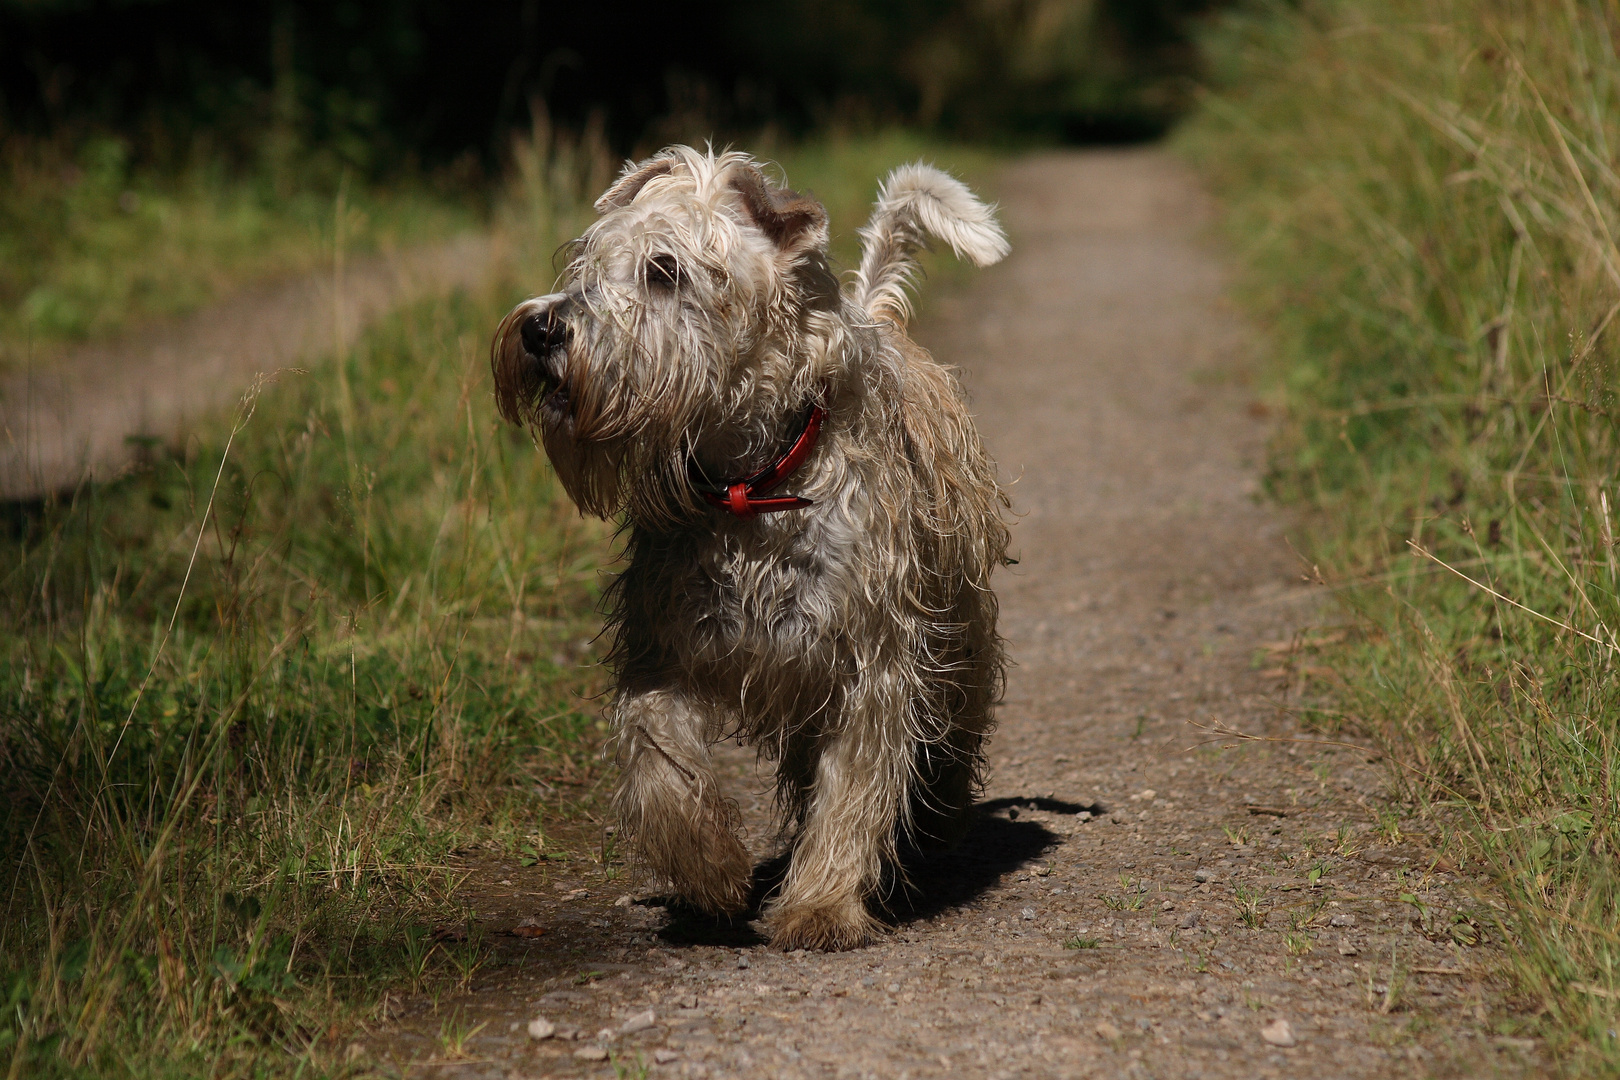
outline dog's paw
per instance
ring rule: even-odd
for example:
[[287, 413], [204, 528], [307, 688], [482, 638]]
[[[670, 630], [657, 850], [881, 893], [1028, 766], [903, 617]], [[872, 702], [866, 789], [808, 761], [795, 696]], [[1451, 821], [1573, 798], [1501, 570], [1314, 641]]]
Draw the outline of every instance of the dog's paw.
[[736, 916], [749, 910], [752, 890], [752, 862], [746, 849], [735, 835], [718, 828], [712, 828], [694, 837], [691, 847], [679, 857], [666, 859], [664, 863], [674, 891], [691, 906], [713, 915]]
[[714, 867], [700, 877], [688, 876], [672, 880], [673, 891], [687, 904], [710, 915], [733, 917], [749, 911], [751, 894], [751, 867], [743, 874], [728, 873], [722, 867]]
[[876, 940], [884, 930], [881, 923], [870, 915], [859, 900], [835, 905], [780, 908], [771, 915], [769, 922], [772, 946], [787, 951], [802, 949], [818, 951], [839, 951], [857, 948]]

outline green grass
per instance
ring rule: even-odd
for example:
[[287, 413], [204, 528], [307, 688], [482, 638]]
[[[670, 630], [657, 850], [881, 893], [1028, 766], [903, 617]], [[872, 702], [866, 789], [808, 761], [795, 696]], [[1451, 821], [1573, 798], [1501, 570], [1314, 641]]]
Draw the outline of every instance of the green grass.
[[109, 337], [154, 319], [188, 313], [248, 282], [318, 270], [330, 265], [339, 235], [346, 254], [359, 255], [439, 239], [478, 225], [477, 201], [418, 182], [379, 186], [337, 181], [299, 185], [257, 174], [242, 175], [207, 159], [169, 170], [133, 167], [126, 143], [108, 135], [77, 140], [0, 139], [0, 367], [49, 355], [65, 341]]
[[[0, 999], [0, 1072], [7, 1076], [343, 1075], [350, 1031], [373, 1019], [383, 992], [446, 995], [442, 1050], [458, 1053], [472, 1032], [452, 1004], [484, 957], [475, 928], [461, 944], [434, 938], [432, 929], [468, 919], [444, 855], [481, 846], [537, 866], [557, 849], [566, 821], [599, 810], [601, 725], [593, 699], [606, 676], [586, 663], [611, 527], [580, 520], [526, 436], [497, 422], [487, 380], [489, 333], [516, 298], [550, 288], [555, 247], [578, 231], [611, 170], [606, 158], [541, 134], [519, 146], [494, 218], [509, 258], [488, 291], [430, 298], [381, 321], [350, 351], [264, 383], [236, 411], [198, 426], [181, 456], [161, 458], [129, 478], [38, 507], [12, 507], [0, 543]], [[881, 136], [784, 152], [792, 171], [812, 174], [845, 231], [863, 221], [878, 171], [927, 149], [911, 139]]]
[[1272, 491], [1306, 510], [1310, 557], [1336, 588], [1359, 631], [1334, 656], [1347, 684], [1318, 716], [1370, 734], [1392, 753], [1397, 781], [1474, 868], [1487, 871], [1518, 987], [1564, 1073], [1620, 1074], [1620, 879], [1615, 868], [1620, 695], [1614, 674], [1620, 606], [1615, 547], [1620, 291], [1620, 59], [1620, 6], [1610, 0], [1327, 0], [1294, 5], [1259, 3], [1224, 21], [1210, 43], [1217, 88], [1181, 140], [1225, 201], [1225, 227], [1243, 261], [1242, 294], [1269, 334], [1276, 376], [1269, 392], [1286, 414], [1272, 457]]

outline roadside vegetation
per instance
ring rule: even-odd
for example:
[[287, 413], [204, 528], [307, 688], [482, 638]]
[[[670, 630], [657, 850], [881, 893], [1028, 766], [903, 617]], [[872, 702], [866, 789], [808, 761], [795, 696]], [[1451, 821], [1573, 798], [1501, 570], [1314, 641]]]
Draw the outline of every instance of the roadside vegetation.
[[439, 239], [479, 224], [475, 201], [449, 181], [361, 182], [342, 169], [321, 169], [314, 179], [298, 168], [234, 170], [199, 149], [197, 158], [168, 168], [136, 163], [128, 139], [104, 133], [73, 138], [0, 138], [0, 368], [47, 359], [62, 342], [112, 336], [160, 317], [185, 314], [249, 282], [314, 271], [329, 265], [338, 241], [347, 256], [359, 256]]
[[[594, 818], [605, 776], [596, 701], [605, 677], [592, 663], [600, 569], [610, 558], [610, 527], [580, 520], [526, 436], [497, 423], [486, 380], [489, 333], [516, 298], [550, 286], [555, 250], [589, 219], [589, 203], [618, 165], [604, 151], [538, 130], [515, 144], [507, 181], [488, 198], [504, 258], [484, 291], [431, 298], [382, 320], [347, 353], [267, 376], [234, 413], [202, 423], [178, 452], [159, 449], [133, 476], [7, 509], [0, 561], [0, 1075], [344, 1075], [349, 1033], [380, 1016], [385, 993], [454, 993], [477, 967], [477, 936], [453, 931], [467, 919], [443, 855], [482, 849], [535, 860], [567, 848]], [[891, 133], [761, 151], [829, 203], [846, 266], [881, 172], [920, 155], [970, 172], [991, 158]], [[91, 260], [109, 275], [137, 274], [138, 249], [103, 249]]]
[[1215, 88], [1180, 141], [1223, 196], [1226, 228], [1243, 262], [1242, 291], [1269, 331], [1275, 374], [1269, 392], [1286, 417], [1271, 460], [1273, 492], [1308, 509], [1309, 558], [1343, 599], [1358, 630], [1332, 654], [1343, 681], [1317, 719], [1370, 734], [1394, 757], [1394, 776], [1457, 855], [1496, 880], [1491, 898], [1534, 1029], [1568, 1074], [1620, 1073], [1620, 819], [1620, 574], [1617, 570], [1620, 378], [1620, 5], [1608, 0], [1314, 0], [1301, 4], [1257, 2], [1222, 20], [1208, 44]]

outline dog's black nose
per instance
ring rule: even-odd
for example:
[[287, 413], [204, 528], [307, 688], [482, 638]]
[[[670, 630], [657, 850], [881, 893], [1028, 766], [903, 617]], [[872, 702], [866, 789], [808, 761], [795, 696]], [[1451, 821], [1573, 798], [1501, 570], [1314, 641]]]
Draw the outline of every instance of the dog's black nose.
[[525, 351], [549, 368], [546, 361], [550, 354], [564, 347], [568, 339], [568, 328], [553, 306], [528, 317], [521, 325], [520, 336]]

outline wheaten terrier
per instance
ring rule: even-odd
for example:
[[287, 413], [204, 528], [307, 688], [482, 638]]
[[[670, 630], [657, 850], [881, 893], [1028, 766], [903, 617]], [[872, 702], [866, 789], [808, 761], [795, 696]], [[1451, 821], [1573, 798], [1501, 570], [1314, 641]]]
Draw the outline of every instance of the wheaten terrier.
[[753, 862], [739, 838], [736, 807], [720, 793], [708, 748], [725, 737], [745, 739], [775, 766], [780, 821], [792, 858], [765, 914], [774, 945], [820, 949], [855, 948], [881, 929], [867, 906], [902, 844], [949, 837], [981, 785], [984, 743], [1005, 675], [991, 571], [1005, 560], [1005, 500], [954, 375], [904, 334], [915, 253], [929, 233], [981, 267], [1003, 258], [1009, 246], [992, 212], [953, 177], [916, 163], [889, 176], [866, 228], [860, 268], [843, 288], [828, 265], [828, 214], [817, 201], [773, 184], [749, 156], [675, 146], [628, 168], [595, 205], [601, 216], [574, 244], [558, 291], [520, 303], [499, 326], [491, 354], [500, 414], [537, 432], [566, 489], [584, 513], [624, 517], [626, 564], [608, 594], [619, 782], [613, 804], [638, 856], [683, 899], [709, 912], [737, 914], [749, 905]]

